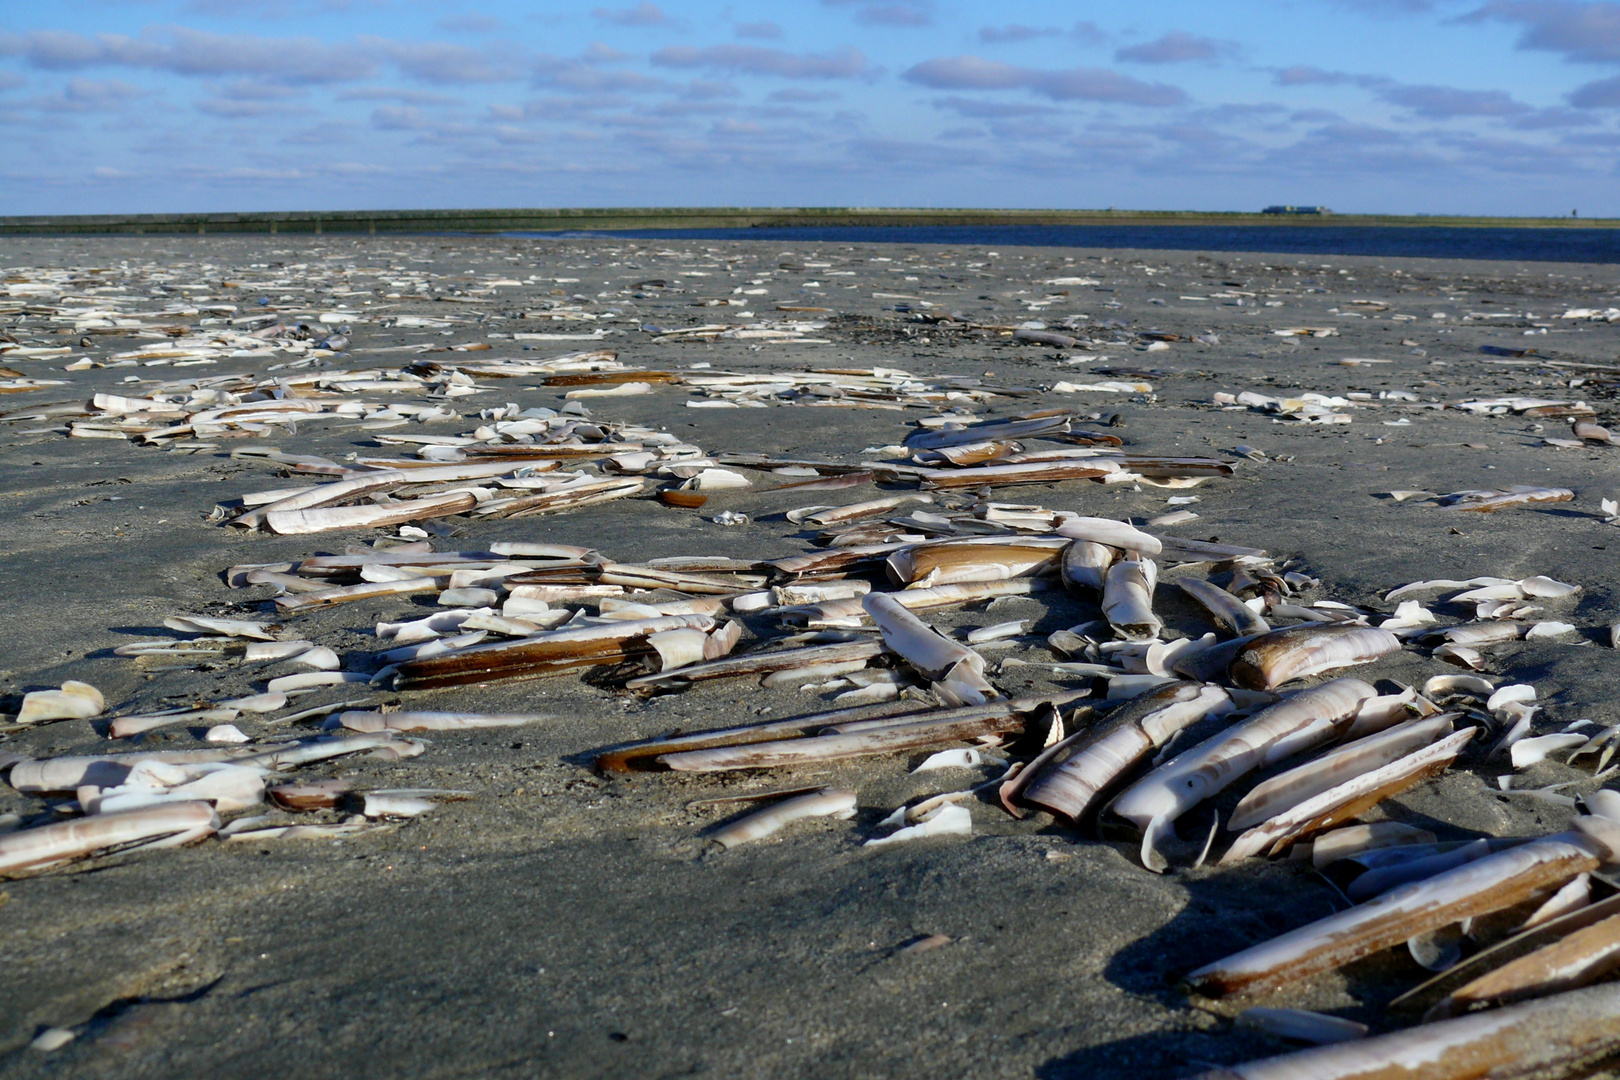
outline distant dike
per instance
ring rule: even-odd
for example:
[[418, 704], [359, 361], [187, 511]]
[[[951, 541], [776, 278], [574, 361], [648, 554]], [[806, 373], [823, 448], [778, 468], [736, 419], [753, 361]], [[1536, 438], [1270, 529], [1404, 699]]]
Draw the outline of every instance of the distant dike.
[[1298, 228], [1377, 226], [1389, 227], [1620, 228], [1620, 219], [1324, 214], [1217, 213], [1186, 211], [822, 208], [581, 208], [575, 209], [394, 210], [311, 212], [242, 212], [177, 214], [0, 216], [0, 236], [235, 234], [472, 234], [677, 229], [735, 229], [811, 227], [1026, 226], [1264, 226]]

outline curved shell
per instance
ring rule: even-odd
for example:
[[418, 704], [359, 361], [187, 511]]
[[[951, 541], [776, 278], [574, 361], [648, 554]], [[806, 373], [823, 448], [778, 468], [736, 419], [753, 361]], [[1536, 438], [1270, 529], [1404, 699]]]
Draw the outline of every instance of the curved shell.
[[1147, 830], [1156, 822], [1168, 823], [1254, 769], [1319, 745], [1339, 734], [1354, 718], [1362, 702], [1377, 693], [1373, 687], [1360, 680], [1345, 677], [1302, 692], [1265, 709], [1245, 721], [1189, 749], [1152, 772], [1125, 791], [1113, 805], [1113, 812]]
[[1102, 601], [1103, 613], [1115, 631], [1124, 637], [1137, 640], [1157, 637], [1163, 623], [1152, 611], [1152, 599], [1157, 580], [1157, 566], [1151, 559], [1131, 557], [1115, 563], [1106, 572]]
[[1328, 753], [1257, 785], [1239, 802], [1227, 824], [1227, 830], [1238, 831], [1263, 822], [1355, 777], [1380, 768], [1451, 734], [1456, 713], [1425, 720], [1409, 722], [1346, 744]]
[[1211, 996], [1275, 987], [1337, 967], [1404, 942], [1417, 935], [1469, 918], [1509, 908], [1535, 894], [1599, 867], [1605, 856], [1602, 844], [1573, 831], [1552, 836], [1488, 856], [1423, 881], [1414, 882], [1368, 902], [1334, 914], [1200, 968], [1186, 977], [1193, 990]]
[[1480, 1076], [1505, 1077], [1568, 1075], [1566, 1069], [1606, 1056], [1620, 1046], [1620, 984], [1572, 991], [1519, 1005], [1397, 1031], [1354, 1042], [1339, 1043], [1203, 1073], [1194, 1080], [1373, 1080], [1396, 1076], [1421, 1076], [1428, 1080], [1471, 1080]]
[[1104, 588], [1106, 572], [1118, 555], [1118, 550], [1099, 543], [1077, 539], [1070, 543], [1063, 553], [1061, 564], [1062, 577], [1065, 585], [1071, 588], [1083, 587], [1100, 591]]
[[1400, 649], [1402, 643], [1393, 634], [1380, 628], [1350, 624], [1313, 624], [1277, 630], [1258, 636], [1242, 648], [1231, 662], [1229, 673], [1234, 682], [1249, 689], [1268, 690], [1287, 682], [1339, 668], [1370, 662]]
[[1159, 539], [1137, 529], [1127, 523], [1111, 519], [1090, 517], [1069, 517], [1056, 528], [1057, 535], [1117, 548], [1140, 552], [1146, 555], [1157, 555], [1162, 551], [1162, 545]]
[[1230, 707], [1230, 699], [1220, 687], [1182, 682], [1151, 692], [1119, 708], [1092, 731], [1066, 761], [1041, 773], [1024, 793], [1023, 800], [1051, 811], [1073, 823], [1082, 818], [1104, 790], [1180, 731], [1208, 715]]
[[1176, 583], [1180, 589], [1195, 601], [1206, 611], [1217, 626], [1235, 636], [1263, 634], [1271, 629], [1270, 625], [1238, 598], [1210, 582], [1196, 578], [1181, 578]]

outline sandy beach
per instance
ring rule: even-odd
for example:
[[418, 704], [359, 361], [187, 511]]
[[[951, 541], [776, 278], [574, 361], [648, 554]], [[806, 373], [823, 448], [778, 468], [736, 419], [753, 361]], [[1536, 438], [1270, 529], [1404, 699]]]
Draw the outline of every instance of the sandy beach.
[[[1570, 418], [1475, 403], [1521, 398], [1589, 405], [1598, 424], [1613, 423], [1620, 375], [1620, 266], [1217, 253], [573, 239], [201, 237], [0, 239], [1, 380], [17, 384], [0, 402], [0, 712], [16, 713], [23, 694], [80, 679], [103, 692], [109, 717], [244, 697], [286, 671], [219, 655], [134, 659], [114, 648], [178, 635], [163, 620], [185, 614], [267, 620], [346, 659], [382, 650], [373, 627], [439, 611], [431, 595], [383, 597], [281, 617], [270, 586], [228, 587], [228, 567], [296, 561], [395, 534], [395, 527], [280, 536], [229, 528], [213, 512], [249, 493], [308, 484], [245, 446], [342, 461], [411, 453], [382, 435], [465, 436], [501, 407], [564, 409], [568, 389], [538, 377], [468, 378], [465, 397], [356, 390], [350, 399], [443, 406], [444, 418], [395, 424], [352, 412], [170, 446], [67, 434], [95, 394], [139, 397], [170, 381], [529, 359], [610, 348], [627, 367], [685, 375], [891, 369], [965, 394], [928, 409], [769, 393], [738, 409], [690, 384], [654, 382], [646, 394], [574, 398], [596, 421], [667, 431], [708, 452], [845, 462], [888, 460], [922, 419], [959, 406], [982, 420], [1063, 408], [1138, 454], [1231, 461], [1235, 472], [1186, 489], [1081, 480], [995, 489], [992, 500], [1142, 523], [1181, 508], [1197, 516], [1155, 532], [1266, 550], [1276, 565], [1320, 581], [1311, 596], [1389, 614], [1386, 592], [1414, 580], [1545, 575], [1581, 588], [1538, 614], [1575, 630], [1483, 648], [1486, 676], [1536, 687], [1538, 735], [1581, 719], [1617, 723], [1615, 530], [1600, 502], [1620, 495], [1615, 445], [1570, 446]], [[111, 855], [0, 883], [0, 1072], [6, 1076], [725, 1077], [1174, 1077], [1281, 1052], [1283, 1044], [1232, 1023], [1242, 1005], [1298, 1005], [1392, 1029], [1387, 1002], [1428, 975], [1400, 949], [1240, 1004], [1195, 1002], [1175, 986], [1185, 972], [1346, 905], [1308, 861], [1266, 860], [1148, 873], [1131, 839], [1083, 836], [1040, 812], [1014, 820], [987, 787], [969, 799], [973, 833], [865, 849], [895, 807], [988, 782], [1024, 753], [988, 748], [980, 767], [912, 774], [929, 750], [765, 772], [601, 774], [592, 753], [639, 739], [829, 711], [833, 694], [730, 678], [645, 698], [600, 673], [402, 693], [361, 683], [320, 687], [285, 711], [362, 699], [379, 706], [547, 716], [523, 728], [425, 733], [426, 750], [403, 761], [343, 757], [300, 769], [297, 779], [469, 792], [420, 816], [336, 838], [224, 841]], [[771, 491], [794, 478], [746, 468], [750, 488], [715, 491], [699, 511], [664, 505], [648, 493], [540, 518], [442, 517], [425, 530], [435, 549], [481, 551], [500, 541], [584, 546], [626, 563], [679, 555], [768, 561], [819, 549], [784, 512], [917, 490], [882, 481], [839, 491]], [[1514, 768], [1480, 749], [1363, 817], [1419, 825], [1443, 840], [1544, 835], [1564, 829], [1573, 809], [1499, 788], [1593, 791], [1593, 758]], [[1011, 698], [1093, 686], [1054, 670], [1047, 635], [1100, 617], [1093, 600], [1057, 589], [926, 613], [941, 630], [1031, 619], [1029, 632], [985, 652], [989, 681]], [[707, 835], [744, 808], [708, 800], [811, 786], [855, 790], [853, 820], [810, 820], [728, 851]], [[0, 759], [202, 747], [203, 723], [109, 741], [105, 717], [5, 728]], [[314, 328], [299, 350], [128, 356], [259, 313]], [[1574, 499], [1473, 514], [1390, 492], [1453, 493], [1518, 485], [1570, 489]], [[1411, 645], [1353, 673], [1386, 692], [1458, 669]], [[64, 801], [0, 787], [1, 821], [30, 828], [65, 813]], [[1154, 598], [1168, 638], [1212, 629], [1201, 611], [1163, 581]], [[291, 724], [248, 712], [233, 722], [256, 743], [316, 734], [321, 711]], [[1319, 393], [1318, 423], [1234, 400], [1245, 392], [1284, 402]], [[72, 1029], [74, 1040], [49, 1055], [28, 1048], [44, 1028]], [[769, 619], [748, 619], [740, 650], [780, 632]], [[1072, 338], [1066, 346], [1016, 338], [1018, 327]], [[341, 351], [317, 347], [349, 326]]]

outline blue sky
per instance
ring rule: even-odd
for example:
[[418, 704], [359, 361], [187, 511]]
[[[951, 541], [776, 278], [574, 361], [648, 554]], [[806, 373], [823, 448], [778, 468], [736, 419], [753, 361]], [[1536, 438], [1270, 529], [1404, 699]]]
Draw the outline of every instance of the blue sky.
[[796, 3], [618, 0], [578, 4], [370, 0], [10, 0], [0, 21], [0, 213], [525, 206], [710, 205], [987, 206], [1247, 210], [1277, 202], [1322, 203], [1344, 212], [1620, 215], [1620, 3], [1567, 0], [1331, 0], [967, 3], [948, 0], [802, 0]]

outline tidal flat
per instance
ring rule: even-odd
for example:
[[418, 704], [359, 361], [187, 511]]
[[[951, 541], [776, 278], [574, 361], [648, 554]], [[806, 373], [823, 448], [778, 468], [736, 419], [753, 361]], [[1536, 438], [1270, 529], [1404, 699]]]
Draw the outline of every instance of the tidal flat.
[[[1145, 524], [1177, 510], [1196, 514], [1155, 532], [1265, 551], [1275, 566], [1319, 582], [1309, 594], [1387, 620], [1390, 590], [1417, 580], [1547, 576], [1581, 589], [1524, 618], [1565, 621], [1572, 631], [1483, 647], [1483, 676], [1536, 688], [1535, 734], [1620, 723], [1615, 528], [1601, 502], [1620, 497], [1619, 447], [1573, 437], [1571, 419], [1613, 424], [1620, 376], [1620, 266], [1188, 252], [570, 238], [209, 236], [0, 240], [0, 614], [0, 713], [16, 714], [24, 694], [78, 679], [103, 692], [108, 716], [5, 727], [0, 760], [205, 748], [205, 725], [183, 724], [109, 741], [107, 719], [242, 699], [283, 673], [230, 653], [130, 658], [119, 646], [188, 636], [163, 625], [177, 615], [256, 619], [350, 660], [384, 650], [373, 628], [442, 611], [432, 595], [386, 595], [286, 616], [271, 585], [231, 588], [229, 567], [291, 563], [392, 537], [446, 551], [487, 551], [495, 543], [573, 545], [629, 565], [676, 556], [768, 562], [823, 549], [787, 511], [917, 491], [903, 446], [928, 416], [993, 421], [1056, 409], [1131, 454], [1232, 464], [1194, 487], [1068, 479], [956, 496]], [[244, 711], [234, 723], [254, 745], [316, 735], [330, 705], [543, 715], [522, 728], [423, 733], [416, 757], [334, 759], [291, 775], [350, 788], [465, 791], [420, 816], [370, 822], [346, 836], [222, 840], [103, 856], [0, 883], [0, 1072], [7, 1076], [1012, 1077], [1178, 1077], [1288, 1049], [1177, 988], [1186, 972], [1347, 905], [1309, 860], [1266, 859], [1147, 872], [1132, 839], [1004, 812], [991, 785], [969, 797], [973, 832], [865, 849], [896, 806], [994, 781], [1024, 750], [987, 747], [980, 766], [913, 773], [929, 749], [762, 772], [600, 772], [594, 753], [633, 741], [827, 711], [853, 684], [761, 687], [757, 678], [709, 681], [651, 696], [625, 690], [630, 663], [545, 678], [403, 692], [365, 682], [318, 686], [287, 704], [305, 720]], [[407, 526], [283, 535], [229, 526], [244, 494], [310, 485], [263, 449], [339, 463], [409, 456], [496, 423], [508, 405], [674, 436], [708, 454], [891, 466], [848, 490], [793, 490], [806, 476], [738, 466], [748, 487], [715, 487], [695, 510], [656, 498], [682, 478], [652, 474], [638, 494], [539, 517], [454, 514]], [[1575, 810], [1522, 790], [1596, 791], [1592, 758], [1513, 764], [1478, 750], [1368, 813], [1455, 840], [1555, 834]], [[1028, 619], [1027, 631], [983, 650], [989, 682], [1010, 698], [1105, 690], [1103, 681], [1056, 670], [1049, 634], [1100, 619], [1094, 598], [1058, 587], [924, 614], [943, 632]], [[357, 371], [376, 380], [291, 391], [330, 406], [295, 422], [257, 422], [161, 438], [93, 400], [276, 388], [276, 381]], [[1241, 1003], [1317, 1009], [1388, 1031], [1411, 1023], [1385, 1006], [1429, 974], [1400, 949]], [[724, 850], [709, 835], [747, 809], [728, 797], [823, 787], [856, 791], [856, 817], [799, 821], [769, 838]], [[613, 383], [558, 383], [541, 374], [489, 376], [475, 366], [608, 350], [629, 373]], [[1460, 670], [1412, 644], [1353, 673], [1387, 692]], [[28, 829], [77, 812], [67, 792], [43, 797], [0, 785], [0, 820]], [[1520, 486], [1568, 490], [1571, 499], [1467, 513], [1440, 497]], [[1206, 614], [1164, 581], [1153, 597], [1167, 639], [1212, 631]], [[638, 393], [567, 397], [635, 381], [635, 370], [669, 374]], [[771, 620], [748, 618], [739, 653], [783, 633]], [[839, 389], [855, 372], [890, 380], [888, 391]], [[29, 1044], [51, 1027], [74, 1037], [48, 1053]], [[426, 374], [407, 387], [376, 386], [405, 368]], [[755, 377], [741, 391], [707, 380], [721, 372]], [[1207, 824], [1182, 830], [1195, 855]], [[269, 827], [305, 818], [270, 810]]]

